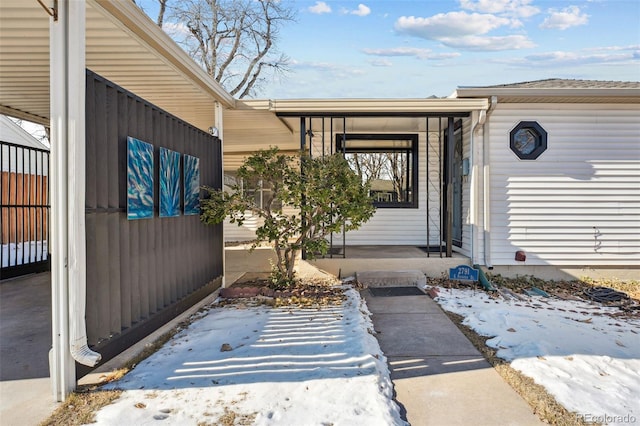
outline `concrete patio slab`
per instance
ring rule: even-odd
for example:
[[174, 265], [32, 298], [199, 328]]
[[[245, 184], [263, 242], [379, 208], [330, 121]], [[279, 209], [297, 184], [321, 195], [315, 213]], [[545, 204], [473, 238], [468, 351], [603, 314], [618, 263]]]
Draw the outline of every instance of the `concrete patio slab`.
[[51, 322], [51, 294], [50, 273], [41, 273], [3, 280], [0, 286], [0, 424], [8, 426], [23, 426], [36, 425], [48, 417], [58, 404], [53, 401], [53, 393], [49, 373], [48, 353], [52, 345]]

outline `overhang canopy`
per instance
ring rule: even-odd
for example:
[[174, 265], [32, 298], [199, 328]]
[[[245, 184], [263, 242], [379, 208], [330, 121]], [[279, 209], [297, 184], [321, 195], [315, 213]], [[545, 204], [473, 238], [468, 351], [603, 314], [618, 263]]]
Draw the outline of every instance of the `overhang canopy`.
[[[87, 0], [86, 17], [86, 67], [154, 104], [205, 131], [214, 124], [216, 101], [226, 108], [232, 108], [236, 100], [207, 74], [166, 34], [156, 25], [131, 1]], [[48, 125], [50, 117], [49, 78], [49, 16], [36, 0], [3, 0], [0, 4], [0, 113]]]
[[277, 145], [281, 150], [297, 150], [300, 146], [300, 117], [306, 117], [305, 129], [317, 133], [321, 129], [331, 129], [335, 132], [397, 133], [424, 132], [430, 119], [430, 129], [436, 129], [438, 120], [443, 117], [467, 117], [473, 111], [486, 110], [488, 106], [488, 99], [456, 99], [448, 98], [438, 99], [309, 99], [269, 100], [247, 100], [237, 101], [236, 109], [224, 111], [225, 155], [235, 154], [245, 155], [259, 149]]

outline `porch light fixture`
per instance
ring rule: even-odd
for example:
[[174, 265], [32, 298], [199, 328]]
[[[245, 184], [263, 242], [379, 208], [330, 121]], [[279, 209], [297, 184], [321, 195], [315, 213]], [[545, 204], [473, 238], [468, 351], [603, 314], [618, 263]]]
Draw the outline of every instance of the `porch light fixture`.
[[536, 160], [547, 148], [547, 133], [536, 121], [521, 121], [510, 133], [510, 149], [522, 160]]

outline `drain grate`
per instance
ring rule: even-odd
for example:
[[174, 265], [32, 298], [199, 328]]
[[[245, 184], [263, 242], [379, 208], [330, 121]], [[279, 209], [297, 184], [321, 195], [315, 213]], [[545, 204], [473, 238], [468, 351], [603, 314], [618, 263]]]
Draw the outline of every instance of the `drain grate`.
[[369, 290], [374, 297], [385, 297], [404, 296], [408, 296], [425, 295], [425, 293], [416, 287], [387, 287], [371, 288], [370, 286]]

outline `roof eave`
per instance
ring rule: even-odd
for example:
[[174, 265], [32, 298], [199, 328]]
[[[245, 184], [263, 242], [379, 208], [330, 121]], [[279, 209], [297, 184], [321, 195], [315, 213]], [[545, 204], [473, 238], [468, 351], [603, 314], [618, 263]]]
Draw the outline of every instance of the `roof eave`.
[[185, 51], [181, 48], [160, 28], [143, 14], [140, 11], [134, 2], [128, 1], [96, 0], [89, 0], [93, 6], [104, 11], [104, 16], [111, 16], [114, 23], [137, 38], [151, 49], [157, 52], [168, 64], [191, 80], [206, 93], [219, 102], [226, 108], [234, 108], [236, 101], [223, 87], [216, 82], [200, 67], [189, 56]]
[[243, 107], [249, 109], [267, 109], [277, 114], [325, 114], [329, 115], [346, 113], [353, 114], [389, 114], [452, 113], [467, 113], [474, 110], [488, 109], [488, 99], [458, 99], [442, 98], [440, 99], [310, 99], [260, 100], [242, 101]]
[[629, 98], [640, 97], [640, 89], [626, 88], [521, 88], [494, 88], [481, 87], [477, 88], [458, 88], [455, 93], [456, 99], [477, 98], [487, 98], [491, 96], [508, 97], [557, 98], [574, 98], [578, 97], [593, 98]]

